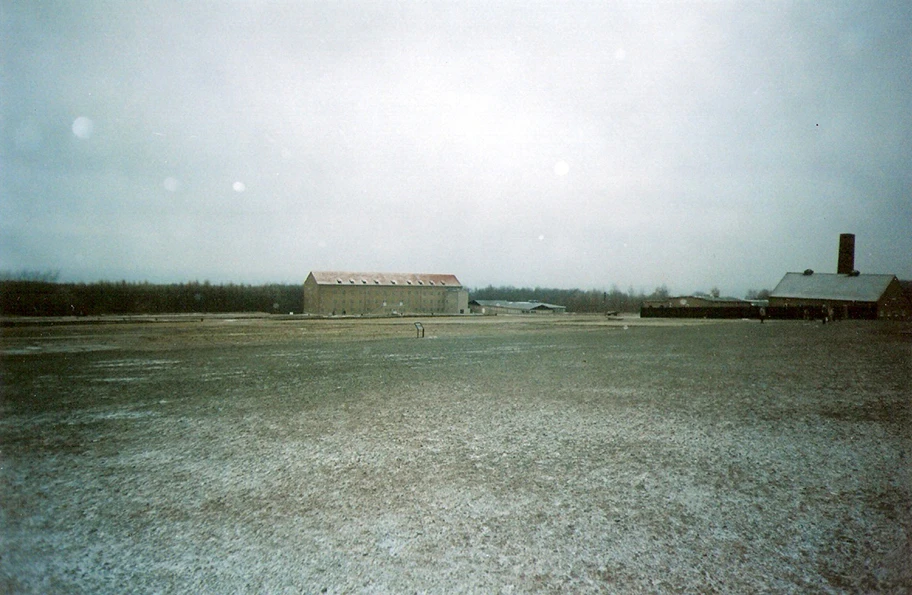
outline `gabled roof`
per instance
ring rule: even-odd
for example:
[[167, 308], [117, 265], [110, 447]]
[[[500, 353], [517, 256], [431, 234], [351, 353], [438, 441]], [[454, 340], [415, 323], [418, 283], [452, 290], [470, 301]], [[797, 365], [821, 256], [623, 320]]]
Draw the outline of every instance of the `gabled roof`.
[[373, 272], [329, 271], [312, 271], [310, 274], [319, 285], [354, 285], [420, 287], [420, 286], [435, 287], [462, 288], [461, 284], [455, 276], [450, 274], [385, 273]]
[[[704, 295], [696, 294], [688, 297], [691, 299], [701, 299], [709, 302], [730, 303], [728, 302], [742, 303], [746, 301], [746, 300], [740, 298], [729, 296], [725, 296], [717, 297], [710, 295]], [[677, 298], [671, 298], [674, 299], [679, 299]]]
[[566, 310], [565, 306], [557, 305], [534, 301], [516, 301], [494, 300], [472, 300], [471, 303], [486, 307], [498, 307], [508, 309], [526, 310], [527, 311], [536, 309], [543, 310]]
[[770, 294], [770, 298], [821, 299], [841, 301], [875, 302], [879, 300], [896, 276], [888, 274], [860, 274], [856, 275], [820, 273], [805, 274], [801, 273], [787, 273]]

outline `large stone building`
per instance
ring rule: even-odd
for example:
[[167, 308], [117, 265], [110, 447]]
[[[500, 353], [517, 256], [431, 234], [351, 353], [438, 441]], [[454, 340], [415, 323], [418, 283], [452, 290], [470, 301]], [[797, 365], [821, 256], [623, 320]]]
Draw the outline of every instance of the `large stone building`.
[[403, 314], [463, 314], [468, 312], [468, 293], [456, 277], [450, 274], [429, 274], [322, 271], [312, 271], [305, 280], [303, 310], [306, 314], [325, 315], [380, 315]]

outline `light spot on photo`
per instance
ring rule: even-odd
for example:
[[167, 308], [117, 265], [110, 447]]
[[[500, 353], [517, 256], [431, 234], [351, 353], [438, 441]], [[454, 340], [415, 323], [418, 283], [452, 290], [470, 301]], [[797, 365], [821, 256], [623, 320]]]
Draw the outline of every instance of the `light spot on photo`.
[[564, 160], [560, 160], [555, 163], [554, 168], [554, 173], [558, 176], [562, 177], [567, 175], [570, 169], [570, 165]]
[[83, 116], [79, 116], [73, 122], [72, 127], [72, 131], [75, 136], [81, 139], [87, 139], [91, 137], [94, 129], [94, 124], [92, 120]]

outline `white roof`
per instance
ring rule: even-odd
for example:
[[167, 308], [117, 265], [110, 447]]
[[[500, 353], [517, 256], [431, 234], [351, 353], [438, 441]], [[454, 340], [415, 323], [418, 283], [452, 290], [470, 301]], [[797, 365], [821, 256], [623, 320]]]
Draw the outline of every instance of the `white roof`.
[[877, 302], [890, 284], [897, 277], [889, 274], [860, 274], [856, 275], [819, 273], [806, 274], [802, 273], [787, 273], [771, 293], [770, 298], [817, 299], [840, 301]]

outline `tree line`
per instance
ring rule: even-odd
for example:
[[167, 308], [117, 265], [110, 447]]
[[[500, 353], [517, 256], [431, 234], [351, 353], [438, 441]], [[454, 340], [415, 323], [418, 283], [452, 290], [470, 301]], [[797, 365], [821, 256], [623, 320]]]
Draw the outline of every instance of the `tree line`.
[[0, 314], [11, 316], [82, 316], [112, 314], [157, 314], [254, 312], [277, 313], [301, 312], [303, 301], [303, 285], [273, 284], [261, 285], [211, 284], [207, 281], [171, 284], [134, 283], [130, 282], [60, 283], [44, 280], [0, 279]]
[[[303, 305], [303, 284], [275, 284], [255, 285], [233, 284], [212, 284], [207, 281], [169, 284], [154, 284], [142, 282], [57, 283], [55, 274], [34, 274], [15, 277], [0, 275], [0, 316], [81, 316], [100, 315], [258, 312], [280, 314], [301, 313]], [[624, 292], [616, 286], [607, 291], [593, 289], [521, 288], [506, 286], [469, 289], [470, 299], [543, 302], [565, 306], [568, 312], [590, 313], [639, 311], [645, 300], [667, 299], [670, 295], [667, 286], [663, 285], [649, 293], [631, 288]], [[747, 298], [766, 297], [769, 291], [751, 291]]]

